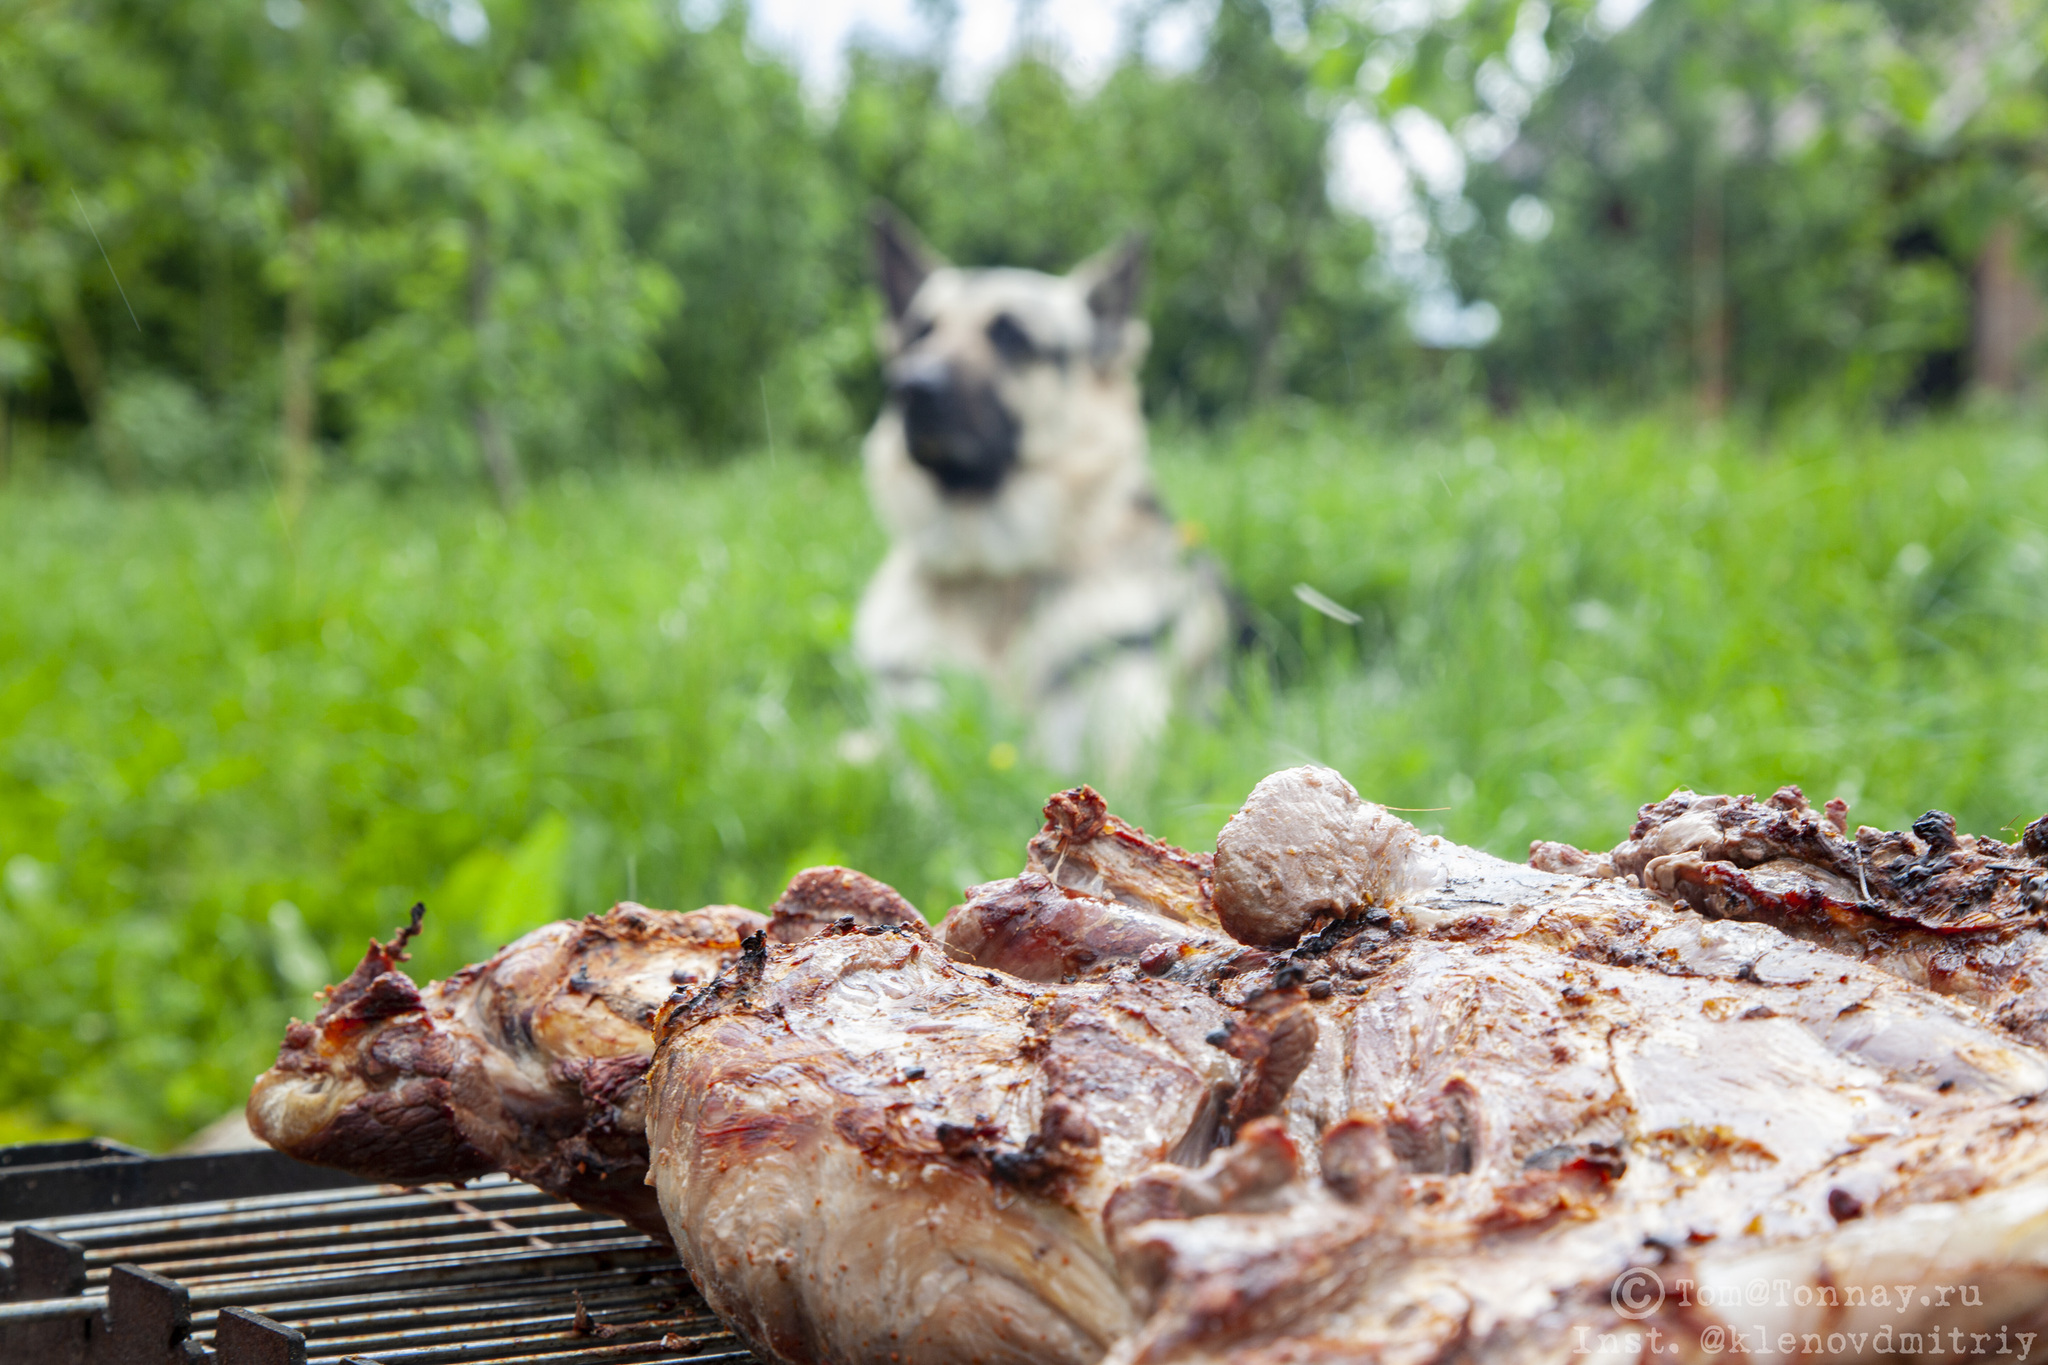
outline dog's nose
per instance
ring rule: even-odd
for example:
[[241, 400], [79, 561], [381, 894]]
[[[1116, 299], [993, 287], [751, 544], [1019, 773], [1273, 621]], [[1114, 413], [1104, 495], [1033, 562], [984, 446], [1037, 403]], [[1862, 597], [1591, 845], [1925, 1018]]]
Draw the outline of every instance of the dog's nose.
[[997, 488], [1018, 457], [1018, 423], [989, 383], [970, 381], [935, 356], [902, 359], [888, 372], [889, 391], [900, 409], [907, 452], [913, 462], [927, 471], [947, 494], [989, 494]]
[[892, 396], [907, 404], [934, 402], [946, 392], [952, 382], [949, 368], [944, 361], [929, 356], [900, 361], [890, 368], [889, 387]]

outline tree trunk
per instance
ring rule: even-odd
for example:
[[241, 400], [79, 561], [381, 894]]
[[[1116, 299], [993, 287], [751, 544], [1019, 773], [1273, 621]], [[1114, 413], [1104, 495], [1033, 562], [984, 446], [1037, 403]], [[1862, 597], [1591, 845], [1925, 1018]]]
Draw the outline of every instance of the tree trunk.
[[1258, 294], [1258, 320], [1252, 359], [1251, 397], [1255, 403], [1264, 403], [1278, 397], [1282, 391], [1281, 342], [1285, 315], [1299, 294], [1305, 267], [1301, 252], [1297, 248], [1281, 260], [1268, 283]]
[[309, 182], [293, 192], [293, 225], [289, 248], [295, 275], [288, 295], [282, 348], [281, 503], [288, 517], [295, 518], [305, 503], [316, 473], [317, 453], [315, 446], [317, 322], [315, 312], [315, 256], [314, 233], [318, 217]]
[[76, 389], [88, 423], [100, 447], [109, 474], [118, 485], [130, 484], [137, 474], [133, 455], [124, 438], [103, 420], [106, 383], [105, 363], [94, 336], [76, 306], [76, 299], [67, 282], [51, 282], [46, 289], [45, 301], [62, 358]]
[[481, 455], [503, 510], [510, 513], [524, 497], [524, 480], [518, 456], [493, 402], [497, 370], [496, 341], [492, 323], [494, 276], [486, 227], [479, 216], [471, 223], [471, 266], [469, 284], [469, 311], [476, 362], [472, 402], [472, 421]]
[[1972, 379], [1977, 388], [2013, 396], [2027, 388], [2031, 375], [2032, 350], [2043, 326], [2043, 303], [2020, 259], [2020, 229], [2016, 219], [2006, 218], [1994, 226], [1980, 254], [1975, 275], [1972, 328]]
[[300, 25], [298, 74], [300, 98], [294, 116], [294, 162], [290, 168], [289, 203], [291, 218], [287, 247], [292, 273], [286, 303], [281, 351], [280, 510], [287, 523], [294, 521], [306, 503], [318, 471], [318, 450], [315, 437], [318, 413], [317, 231], [319, 223], [319, 98], [313, 73], [317, 68], [319, 26], [310, 3]]
[[1729, 339], [1725, 279], [1722, 196], [1719, 169], [1703, 161], [1695, 181], [1692, 233], [1693, 312], [1692, 343], [1695, 407], [1701, 419], [1717, 420], [1725, 413], [1728, 396], [1728, 361]]
[[104, 392], [104, 368], [95, 340], [74, 306], [67, 301], [50, 310], [60, 349], [90, 423], [97, 425], [101, 417]]

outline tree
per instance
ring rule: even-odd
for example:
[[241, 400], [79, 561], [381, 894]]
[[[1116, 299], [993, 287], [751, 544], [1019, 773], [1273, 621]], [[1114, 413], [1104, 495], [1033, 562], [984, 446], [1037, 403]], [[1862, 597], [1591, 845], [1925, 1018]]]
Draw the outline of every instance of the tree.
[[1434, 241], [1464, 288], [1497, 301], [1505, 322], [1485, 361], [1498, 386], [1563, 394], [1596, 390], [1634, 399], [1687, 382], [1704, 411], [1717, 412], [1731, 392], [1769, 408], [1825, 391], [1882, 403], [1934, 393], [1969, 332], [1972, 266], [1997, 221], [2034, 214], [2044, 6], [2037, 0], [1958, 7], [1901, 0], [1658, 0], [1618, 34], [1603, 29], [1593, 3], [1483, 0], [1422, 31], [1337, 24], [1327, 69], [1335, 88], [1364, 72], [1378, 113], [1419, 106], [1459, 133], [1473, 163], [1464, 202], [1480, 211], [1438, 205]]

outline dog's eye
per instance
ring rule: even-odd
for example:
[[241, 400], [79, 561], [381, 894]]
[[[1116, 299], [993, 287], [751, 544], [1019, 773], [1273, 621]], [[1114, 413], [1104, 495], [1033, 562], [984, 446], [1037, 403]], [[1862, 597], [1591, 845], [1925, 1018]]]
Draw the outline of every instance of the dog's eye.
[[905, 320], [901, 345], [905, 348], [916, 344], [929, 336], [934, 329], [934, 320], [930, 318]]
[[1004, 360], [1014, 364], [1021, 364], [1034, 358], [1038, 353], [1038, 348], [1016, 319], [1007, 313], [1001, 313], [986, 328], [989, 341]]

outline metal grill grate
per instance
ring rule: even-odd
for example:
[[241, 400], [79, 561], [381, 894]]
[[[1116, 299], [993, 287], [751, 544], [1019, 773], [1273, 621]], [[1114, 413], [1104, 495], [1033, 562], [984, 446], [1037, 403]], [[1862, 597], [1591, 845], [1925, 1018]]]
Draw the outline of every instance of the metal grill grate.
[[695, 1293], [672, 1251], [616, 1220], [604, 1219], [501, 1175], [458, 1188], [368, 1186], [40, 1218], [0, 1226], [11, 1239], [14, 1302], [0, 1303], [0, 1360], [75, 1365], [289, 1365], [293, 1362], [412, 1365], [486, 1361], [562, 1365], [628, 1362], [754, 1360]]

